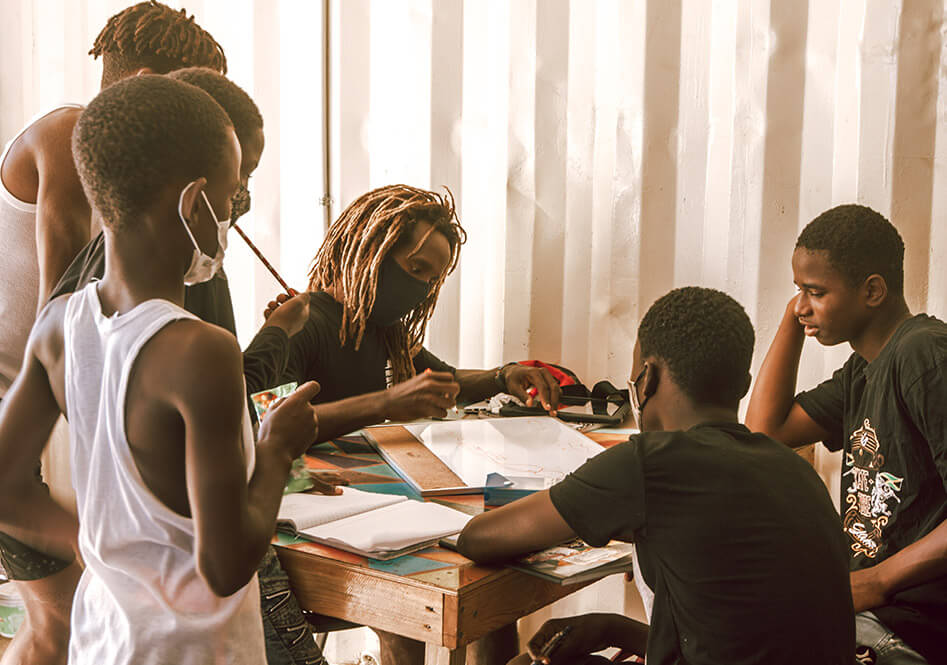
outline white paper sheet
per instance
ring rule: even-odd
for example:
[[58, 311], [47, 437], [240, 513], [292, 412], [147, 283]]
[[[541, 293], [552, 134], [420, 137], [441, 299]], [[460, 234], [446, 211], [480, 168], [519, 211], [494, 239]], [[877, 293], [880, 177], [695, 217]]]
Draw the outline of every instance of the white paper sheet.
[[543, 416], [456, 421], [404, 425], [406, 429], [430, 450], [470, 487], [485, 487], [488, 474], [497, 473], [507, 478], [516, 477], [541, 478], [545, 487], [549, 487], [580, 466], [588, 459], [604, 451], [601, 446], [554, 418]]

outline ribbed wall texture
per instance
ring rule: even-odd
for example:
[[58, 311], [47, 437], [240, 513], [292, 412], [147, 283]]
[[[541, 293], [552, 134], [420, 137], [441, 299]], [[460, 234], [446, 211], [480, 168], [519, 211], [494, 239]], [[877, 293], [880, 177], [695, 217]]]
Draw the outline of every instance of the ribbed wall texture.
[[[430, 347], [447, 360], [468, 368], [531, 357], [560, 361], [590, 381], [606, 378], [623, 385], [638, 322], [652, 301], [673, 287], [695, 284], [724, 289], [743, 303], [757, 328], [757, 368], [792, 293], [790, 255], [799, 229], [822, 210], [842, 202], [864, 202], [890, 217], [906, 241], [906, 289], [911, 309], [947, 317], [947, 94], [940, 86], [945, 56], [944, 3], [923, 0], [330, 0], [333, 214], [368, 188], [396, 182], [452, 189], [470, 237], [457, 272], [446, 284], [430, 334]], [[257, 99], [266, 119], [267, 149], [253, 186], [254, 211], [246, 226], [291, 282], [300, 286], [322, 234], [320, 6], [307, 0], [201, 0], [184, 3], [226, 48], [233, 77]], [[4, 36], [0, 43], [0, 139], [6, 140], [29, 116], [60, 100], [84, 100], [95, 94], [99, 69], [84, 55], [107, 16], [126, 4], [115, 0], [0, 0]], [[259, 324], [261, 306], [278, 288], [235, 238], [227, 264], [244, 343]], [[844, 361], [849, 348], [822, 349], [810, 341], [804, 355], [799, 386], [812, 386]], [[569, 612], [618, 605], [604, 596], [585, 594]], [[829, 476], [833, 462], [820, 452], [817, 464]]]
[[[878, 209], [895, 223], [907, 243], [906, 286], [911, 309], [947, 315], [947, 240], [944, 148], [936, 140], [947, 127], [941, 90], [943, 7], [941, 2], [639, 0], [634, 2], [559, 0], [416, 0], [408, 2], [346, 0], [335, 3], [334, 193], [343, 205], [367, 188], [398, 181], [454, 190], [469, 237], [457, 274], [447, 283], [430, 336], [430, 346], [451, 362], [477, 367], [530, 356], [559, 360], [589, 379], [627, 377], [635, 328], [650, 303], [675, 286], [697, 284], [724, 289], [745, 305], [758, 330], [757, 366], [793, 290], [789, 260], [798, 230], [819, 212], [835, 204], [856, 201]], [[824, 351], [813, 344], [806, 350], [800, 383], [810, 385], [841, 363], [848, 348]]]

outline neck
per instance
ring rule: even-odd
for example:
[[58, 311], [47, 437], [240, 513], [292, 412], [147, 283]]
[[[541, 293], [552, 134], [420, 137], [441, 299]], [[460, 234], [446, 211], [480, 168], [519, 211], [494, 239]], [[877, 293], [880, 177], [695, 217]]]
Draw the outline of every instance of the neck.
[[850, 340], [851, 348], [869, 363], [876, 359], [899, 326], [912, 316], [906, 303], [902, 297], [895, 302], [878, 312], [876, 316], [867, 324], [857, 337]]
[[711, 422], [739, 422], [737, 407], [727, 407], [704, 404], [696, 404], [686, 396], [677, 393], [658, 410], [658, 417], [661, 430], [668, 431], [686, 430], [702, 423]]
[[184, 297], [184, 285], [182, 279], [182, 267], [169, 260], [170, 248], [162, 247], [146, 234], [114, 233], [106, 228], [105, 233], [105, 273], [98, 291], [105, 315], [125, 313], [146, 300], [161, 298], [183, 307]]

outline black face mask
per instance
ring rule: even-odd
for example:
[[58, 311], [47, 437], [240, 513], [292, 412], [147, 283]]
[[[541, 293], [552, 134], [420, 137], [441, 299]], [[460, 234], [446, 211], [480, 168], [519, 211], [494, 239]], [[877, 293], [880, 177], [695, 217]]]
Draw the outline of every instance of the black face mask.
[[430, 294], [430, 287], [429, 283], [413, 277], [402, 268], [393, 257], [389, 256], [382, 262], [378, 278], [374, 305], [368, 320], [382, 327], [391, 326], [419, 305]]
[[237, 192], [231, 197], [231, 226], [240, 217], [249, 211], [251, 204], [251, 199], [249, 191], [247, 187], [241, 183]]

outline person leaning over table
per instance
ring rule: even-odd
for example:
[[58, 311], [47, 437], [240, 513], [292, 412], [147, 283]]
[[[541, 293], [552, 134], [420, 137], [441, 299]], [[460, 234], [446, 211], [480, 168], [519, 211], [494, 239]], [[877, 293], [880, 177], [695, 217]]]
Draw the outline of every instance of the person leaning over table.
[[[839, 532], [839, 519], [824, 484], [809, 464], [782, 444], [739, 423], [737, 406], [749, 387], [754, 334], [748, 315], [736, 301], [720, 291], [697, 287], [677, 288], [656, 301], [642, 319], [634, 348], [629, 391], [640, 433], [596, 456], [553, 487], [474, 517], [460, 534], [457, 550], [479, 563], [501, 562], [578, 537], [598, 547], [612, 539], [636, 543], [635, 579], [645, 603], [650, 626], [617, 614], [591, 614], [547, 621], [529, 642], [529, 651], [510, 665], [528, 665], [533, 658], [545, 658], [553, 665], [608, 663], [595, 652], [611, 647], [644, 657], [650, 665], [852, 665], [854, 657], [854, 622], [845, 543]], [[550, 654], [550, 643], [558, 633], [557, 646]]]
[[[405, 185], [392, 185], [372, 190], [353, 201], [333, 224], [314, 261], [309, 282], [309, 320], [292, 340], [284, 381], [318, 381], [323, 388], [316, 399], [321, 441], [387, 420], [398, 421], [444, 416], [457, 400], [476, 401], [505, 391], [531, 406], [537, 402], [553, 414], [562, 395], [558, 383], [547, 370], [512, 363], [488, 370], [455, 369], [423, 347], [424, 334], [446, 276], [456, 267], [466, 234], [457, 218], [451, 193], [444, 195]], [[517, 649], [514, 625], [483, 639], [474, 649], [476, 660], [492, 665], [508, 658]], [[423, 643], [380, 632], [384, 665], [423, 662]], [[281, 295], [264, 312], [269, 316], [288, 297]]]

